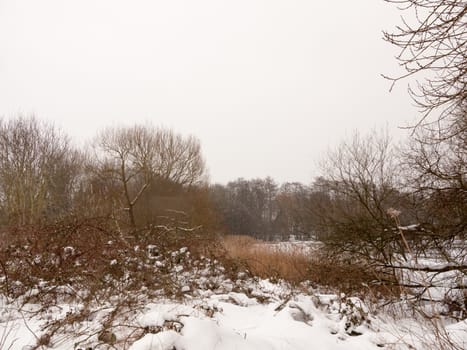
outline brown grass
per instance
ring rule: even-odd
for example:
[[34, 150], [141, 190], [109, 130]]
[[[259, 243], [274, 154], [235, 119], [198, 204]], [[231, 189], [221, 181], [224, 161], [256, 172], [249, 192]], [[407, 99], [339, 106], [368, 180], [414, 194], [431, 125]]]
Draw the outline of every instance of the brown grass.
[[308, 266], [310, 261], [310, 257], [305, 255], [300, 249], [292, 249], [287, 251], [281, 250], [275, 245], [246, 236], [234, 236], [230, 235], [224, 237], [223, 243], [229, 257], [234, 259], [238, 259], [247, 266], [250, 272], [254, 275], [262, 278], [283, 279], [293, 283], [298, 283], [306, 279]]
[[281, 249], [275, 245], [246, 236], [224, 236], [223, 243], [229, 257], [238, 260], [250, 270], [251, 274], [262, 278], [283, 279], [295, 285], [308, 280], [314, 285], [328, 288], [332, 290], [346, 292], [366, 292], [369, 284], [376, 279], [374, 275], [365, 271], [362, 266], [346, 263], [337, 259], [333, 259], [327, 256], [321, 251], [317, 250], [312, 253], [298, 247], [291, 246], [288, 250]]

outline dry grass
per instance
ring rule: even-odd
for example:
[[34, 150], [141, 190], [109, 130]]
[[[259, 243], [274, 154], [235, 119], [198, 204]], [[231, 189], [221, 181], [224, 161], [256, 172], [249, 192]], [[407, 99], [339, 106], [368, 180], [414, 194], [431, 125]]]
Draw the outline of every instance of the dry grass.
[[225, 236], [223, 242], [224, 246], [230, 258], [237, 259], [246, 265], [252, 274], [261, 278], [284, 279], [293, 283], [298, 283], [305, 280], [308, 274], [308, 269], [310, 262], [310, 257], [304, 254], [303, 250], [296, 248], [291, 248], [286, 251], [279, 248], [278, 246], [246, 236], [231, 236]]
[[289, 245], [286, 250], [277, 245], [262, 241], [246, 236], [230, 236], [224, 236], [223, 243], [229, 257], [238, 260], [247, 267], [252, 274], [262, 278], [283, 279], [293, 284], [298, 284], [305, 281], [309, 281], [313, 284], [344, 292], [366, 292], [367, 286], [375, 279], [373, 274], [365, 272], [361, 266], [347, 263], [330, 258], [318, 250], [312, 253], [297, 246]]

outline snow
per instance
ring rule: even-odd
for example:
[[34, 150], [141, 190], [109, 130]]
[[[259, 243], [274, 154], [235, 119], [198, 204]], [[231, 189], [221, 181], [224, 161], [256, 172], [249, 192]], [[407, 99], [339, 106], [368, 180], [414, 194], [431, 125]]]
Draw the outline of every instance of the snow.
[[260, 248], [267, 248], [273, 251], [280, 251], [286, 253], [294, 253], [308, 255], [310, 256], [312, 254], [316, 251], [323, 247], [322, 242], [316, 241], [289, 241], [287, 242], [282, 242], [266, 243], [254, 244], [253, 248], [257, 247]]
[[142, 327], [162, 327], [165, 321], [172, 321], [177, 319], [177, 315], [188, 315], [192, 313], [193, 309], [184, 305], [180, 304], [166, 303], [168, 304], [148, 304], [145, 309], [148, 310], [143, 313], [140, 317], [138, 321], [138, 325]]
[[400, 230], [407, 231], [414, 231], [420, 228], [420, 224], [413, 224], [411, 225], [404, 226], [400, 226], [396, 227]]
[[[370, 335], [359, 338], [346, 336], [341, 333], [333, 335], [333, 322], [317, 310], [309, 297], [302, 296], [280, 311], [275, 311], [277, 303], [265, 305], [249, 303], [249, 306], [244, 305], [237, 305], [227, 302], [219, 302], [218, 306], [223, 310], [212, 318], [191, 316], [182, 316], [180, 319], [184, 326], [179, 335], [170, 330], [154, 335], [147, 335], [139, 341], [134, 343], [130, 350], [151, 350], [160, 349], [169, 350], [173, 348], [191, 350], [230, 350], [237, 349], [266, 350], [285, 349], [308, 350], [312, 348], [334, 350], [344, 349], [355, 350], [373, 349], [378, 348]], [[304, 318], [297, 318], [297, 310], [306, 310], [307, 314], [317, 316], [316, 321], [312, 323], [304, 322]], [[158, 325], [168, 318], [166, 313], [161, 319], [161, 314], [148, 314]], [[174, 315], [181, 311], [173, 308]], [[184, 314], [189, 310], [183, 310]]]
[[[430, 328], [423, 328], [418, 321], [411, 319], [395, 320], [385, 314], [381, 318], [370, 314], [367, 306], [359, 298], [330, 294], [307, 294], [288, 290], [282, 285], [263, 280], [251, 286], [253, 295], [268, 295], [270, 302], [262, 304], [254, 297], [241, 293], [208, 294], [198, 298], [190, 298], [180, 301], [160, 300], [146, 303], [137, 310], [132, 310], [115, 323], [126, 326], [114, 327], [116, 343], [111, 346], [116, 349], [145, 350], [229, 350], [237, 349], [256, 350], [367, 350], [384, 348], [391, 349], [407, 349], [407, 343], [417, 349], [424, 349], [428, 343], [437, 341]], [[32, 304], [21, 305], [1, 297], [0, 328], [0, 349], [25, 350], [33, 347], [43, 333], [42, 328], [49, 322], [79, 310], [84, 305], [63, 303], [42, 314], [40, 305]], [[50, 347], [57, 350], [94, 348], [98, 343], [97, 336], [103, 319], [114, 310], [113, 304], [114, 300], [104, 307], [94, 310], [91, 317], [79, 324], [74, 325], [70, 330], [51, 339]], [[461, 347], [467, 345], [467, 322], [463, 321], [450, 325], [446, 328]], [[134, 329], [141, 330], [140, 336], [125, 344], [125, 339]]]
[[169, 350], [173, 349], [176, 340], [180, 337], [179, 334], [174, 331], [168, 331], [158, 334], [147, 334], [142, 338], [133, 343], [129, 350]]
[[[81, 290], [70, 293], [71, 285], [54, 286], [40, 282], [21, 297], [10, 299], [0, 294], [0, 349], [23, 350], [113, 349], [118, 350], [218, 350], [367, 350], [374, 349], [401, 350], [412, 349], [429, 350], [442, 348], [442, 341], [451, 341], [460, 349], [467, 349], [467, 321], [440, 320], [424, 321], [410, 314], [408, 300], [402, 298], [399, 304], [392, 304], [393, 310], [376, 304], [368, 304], [359, 298], [342, 294], [323, 294], [319, 289], [308, 286], [292, 287], [286, 283], [254, 278], [242, 271], [228, 277], [223, 267], [214, 259], [203, 258], [199, 261], [191, 261], [188, 249], [184, 247], [170, 254], [170, 259], [162, 258], [155, 245], [148, 245], [143, 253], [157, 274], [162, 267], [170, 268], [179, 292], [178, 299], [164, 299], [165, 294], [147, 293], [151, 286], [145, 286], [131, 293], [132, 304], [127, 299], [130, 293], [110, 290], [104, 299], [85, 304], [83, 300], [89, 291]], [[417, 282], [424, 286], [429, 280], [435, 286], [425, 290], [430, 300], [441, 300], [456, 280], [455, 271], [439, 273], [424, 271], [411, 271], [406, 267], [441, 267], [440, 262], [426, 258], [405, 266], [401, 264], [401, 273], [405, 281]], [[62, 296], [44, 305], [38, 302], [40, 294], [45, 290], [52, 290]], [[49, 343], [37, 348], [37, 341], [61, 321], [61, 328], [52, 335]], [[270, 245], [271, 249], [296, 250], [299, 242]], [[124, 264], [124, 259], [110, 260], [110, 265]], [[318, 248], [313, 242], [304, 246], [307, 251]], [[427, 311], [434, 306], [432, 302], [427, 304]], [[82, 310], [88, 310], [83, 318]]]

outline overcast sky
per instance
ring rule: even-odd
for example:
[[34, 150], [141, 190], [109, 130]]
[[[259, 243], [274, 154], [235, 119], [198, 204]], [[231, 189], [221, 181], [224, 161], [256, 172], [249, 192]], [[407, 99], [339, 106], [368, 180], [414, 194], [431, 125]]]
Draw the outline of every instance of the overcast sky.
[[249, 178], [271, 176], [278, 181], [298, 181], [309, 183], [317, 174], [316, 163], [326, 149], [357, 129], [363, 132], [386, 125], [397, 138], [402, 132], [396, 128], [414, 119], [416, 112], [406, 92], [406, 82], [389, 94], [389, 83], [379, 75], [398, 73], [394, 48], [382, 40], [382, 29], [392, 29], [399, 21], [399, 12], [381, 0], [331, 1], [293, 0], [153, 0], [149, 1], [95, 0], [0, 0], [0, 116], [8, 118], [21, 113], [53, 121], [79, 143], [91, 138], [101, 127], [147, 121], [187, 134], [195, 134], [201, 141], [212, 181], [225, 183], [238, 177]]

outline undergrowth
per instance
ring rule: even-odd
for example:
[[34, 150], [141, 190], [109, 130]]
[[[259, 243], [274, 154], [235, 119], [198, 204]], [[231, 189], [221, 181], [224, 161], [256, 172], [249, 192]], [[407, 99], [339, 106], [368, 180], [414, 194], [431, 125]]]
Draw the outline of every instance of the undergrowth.
[[[273, 244], [255, 239], [247, 236], [232, 236], [224, 236], [222, 241], [229, 257], [236, 259], [249, 269], [252, 275], [275, 280], [284, 280], [296, 286], [304, 282], [310, 282], [315, 286], [324, 289], [352, 294], [372, 295], [384, 293], [384, 289], [380, 288], [377, 277], [373, 271], [368, 271], [366, 266], [355, 261], [351, 262], [328, 255], [319, 247], [296, 245], [292, 243], [284, 244]], [[371, 287], [371, 294], [367, 291]]]

